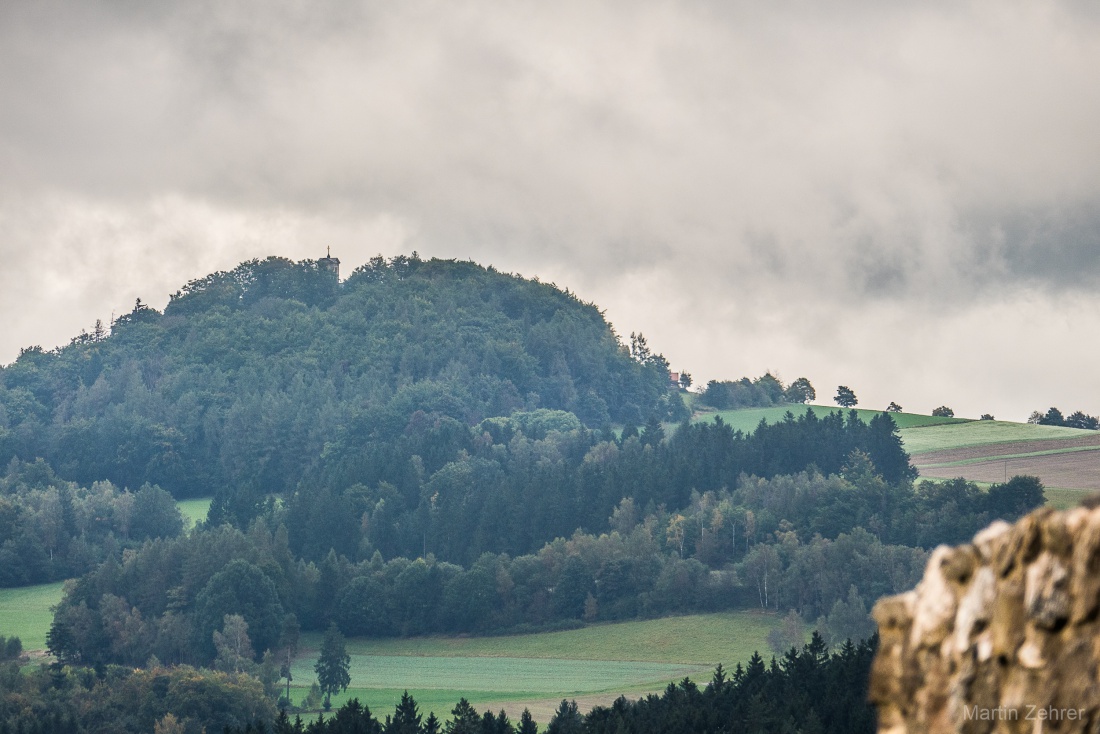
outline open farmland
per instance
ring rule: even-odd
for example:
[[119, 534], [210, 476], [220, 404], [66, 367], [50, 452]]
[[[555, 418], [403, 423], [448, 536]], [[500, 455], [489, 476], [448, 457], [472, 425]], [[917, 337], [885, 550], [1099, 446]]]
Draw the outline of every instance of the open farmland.
[[[480, 708], [505, 709], [513, 720], [527, 707], [539, 721], [546, 723], [562, 698], [576, 699], [583, 707], [610, 702], [623, 693], [636, 696], [663, 689], [668, 683], [688, 676], [703, 685], [719, 662], [731, 668], [749, 658], [754, 650], [767, 651], [766, 635], [778, 621], [771, 615], [737, 612], [596, 625], [576, 630], [501, 637], [463, 638], [439, 637], [375, 640], [360, 638], [347, 641], [352, 661], [352, 687], [335, 702], [356, 696], [378, 712], [390, 709], [407, 688], [425, 712], [432, 711], [444, 719], [461, 696]], [[302, 652], [293, 667], [292, 699], [300, 701], [315, 678], [313, 671], [320, 635], [304, 635]]]
[[1020, 442], [1029, 442], [1047, 440], [1075, 439], [1096, 434], [1091, 431], [1071, 428], [999, 421], [959, 421], [949, 424], [902, 427], [901, 434], [906, 450], [915, 455], [935, 451]]
[[[902, 440], [922, 478], [945, 479], [960, 477], [983, 484], [1002, 482], [1015, 475], [1035, 475], [1044, 483], [1048, 500], [1054, 507], [1074, 506], [1083, 495], [1100, 489], [1100, 432], [1072, 428], [1000, 421], [981, 421], [958, 418], [943, 418], [907, 413], [890, 414], [899, 427]], [[798, 417], [809, 407], [820, 417], [840, 409], [834, 406], [786, 406], [719, 411], [696, 411], [693, 421], [712, 421], [719, 417], [734, 428], [748, 433], [754, 430], [761, 420], [771, 423], [782, 421], [788, 411]], [[861, 420], [868, 421], [881, 411], [855, 409]]]
[[0, 634], [19, 637], [26, 651], [45, 650], [46, 638], [52, 619], [51, 607], [60, 602], [63, 591], [63, 582], [22, 587], [0, 589]]
[[946, 479], [960, 477], [982, 483], [1002, 482], [1015, 475], [1031, 475], [1039, 477], [1046, 487], [1048, 502], [1055, 507], [1067, 507], [1075, 504], [1086, 494], [1100, 489], [1100, 433], [1072, 428], [992, 421], [974, 421], [962, 424], [913, 428], [901, 431], [905, 445], [922, 477]]

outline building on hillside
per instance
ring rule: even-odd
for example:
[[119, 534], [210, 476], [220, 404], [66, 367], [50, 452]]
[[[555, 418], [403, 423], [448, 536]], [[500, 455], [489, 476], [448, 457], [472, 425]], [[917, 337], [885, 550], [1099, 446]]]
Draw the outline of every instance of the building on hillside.
[[326, 248], [327, 253], [325, 257], [318, 260], [318, 266], [320, 270], [331, 273], [334, 275], [337, 281], [339, 280], [339, 273], [340, 259], [331, 257], [331, 248]]

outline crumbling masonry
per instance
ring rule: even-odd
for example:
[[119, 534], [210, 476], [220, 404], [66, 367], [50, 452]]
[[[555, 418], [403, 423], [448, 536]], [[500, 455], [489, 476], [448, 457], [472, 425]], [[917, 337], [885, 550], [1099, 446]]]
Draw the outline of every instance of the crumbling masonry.
[[873, 666], [870, 695], [879, 712], [879, 732], [914, 734], [949, 732], [1100, 732], [1100, 685], [1097, 680], [1100, 657], [1100, 508], [1081, 507], [1064, 512], [1041, 508], [1012, 525], [998, 521], [975, 536], [972, 544], [953, 548], [942, 546], [932, 553], [923, 579], [914, 591], [881, 600], [872, 612], [880, 628], [881, 644]]

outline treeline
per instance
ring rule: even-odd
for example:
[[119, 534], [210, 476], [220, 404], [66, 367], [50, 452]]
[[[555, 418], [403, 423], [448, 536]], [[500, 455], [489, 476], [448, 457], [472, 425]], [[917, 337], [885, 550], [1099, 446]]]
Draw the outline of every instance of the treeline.
[[275, 706], [256, 677], [196, 669], [186, 666], [164, 667], [153, 661], [152, 665], [142, 668], [110, 666], [97, 672], [90, 668], [42, 665], [27, 672], [21, 672], [17, 663], [0, 664], [0, 734], [148, 734], [155, 732], [186, 734], [222, 731], [226, 728], [245, 727], [256, 721], [271, 722], [276, 719]]
[[[802, 732], [817, 734], [869, 734], [876, 729], [875, 713], [867, 702], [868, 678], [876, 643], [875, 639], [854, 644], [850, 640], [831, 656], [825, 643], [817, 635], [799, 651], [793, 648], [769, 665], [756, 653], [744, 668], [739, 663], [731, 676], [719, 665], [709, 683], [703, 688], [686, 678], [678, 684], [669, 684], [663, 693], [632, 701], [622, 696], [609, 706], [597, 706], [583, 716], [575, 702], [564, 699], [545, 729], [546, 734], [694, 734], [710, 732], [749, 731], [764, 734]], [[419, 713], [415, 700], [406, 692], [392, 715], [380, 721], [354, 698], [326, 721], [323, 716], [309, 724], [281, 715], [269, 728], [262, 722], [229, 730], [231, 734], [345, 734], [439, 734], [537, 734], [539, 729], [526, 710], [515, 726], [503, 711], [478, 713], [464, 698], [455, 706], [445, 727], [432, 714], [426, 719]]]
[[[385, 497], [360, 516], [352, 502], [370, 491], [363, 486], [312, 504], [265, 502], [246, 530], [210, 523], [187, 535], [151, 539], [121, 557], [113, 556], [66, 588], [47, 641], [61, 662], [104, 670], [111, 664], [139, 665], [153, 657], [172, 664], [225, 664], [221, 645], [234, 629], [246, 631], [268, 689], [277, 690], [277, 664], [300, 629], [322, 629], [334, 621], [346, 634], [379, 636], [554, 629], [600, 620], [755, 606], [813, 619], [836, 640], [866, 627], [866, 611], [879, 596], [912, 587], [927, 558], [921, 547], [966, 539], [996, 515], [1010, 520], [1043, 501], [1041, 483], [1022, 477], [984, 491], [964, 480], [913, 485], [892, 421], [884, 415], [865, 425], [852, 414], [818, 419], [811, 413], [742, 436], [720, 423], [683, 426], [667, 439], [659, 424], [624, 439], [593, 434], [567, 415], [544, 410], [481, 424], [481, 439], [429, 477], [426, 508], [455, 513], [456, 531], [476, 529], [486, 513], [508, 517], [509, 504], [479, 505], [467, 516], [458, 511], [494, 487], [457, 471], [475, 462], [524, 467], [552, 499], [554, 483], [544, 480], [571, 465], [602, 470], [605, 491], [633, 485], [637, 496], [620, 497], [603, 520], [587, 519], [599, 532], [574, 531], [525, 554], [486, 551], [462, 566], [446, 560], [446, 527], [413, 536], [414, 554], [387, 559], [376, 545], [380, 530], [400, 537], [403, 514], [382, 523]], [[757, 467], [792, 461], [800, 457], [807, 471], [758, 477], [731, 473], [741, 459], [762, 462]], [[803, 440], [846, 450], [859, 439], [835, 474], [821, 475], [816, 460], [836, 463], [836, 457], [796, 444]], [[709, 485], [720, 489], [691, 490], [677, 512], [655, 499], [676, 496], [669, 488]], [[464, 478], [458, 503], [436, 479], [439, 475]], [[537, 521], [538, 498], [513, 494]], [[895, 481], [886, 481], [870, 452], [895, 470]], [[312, 551], [294, 549], [294, 537], [309, 538], [314, 531]], [[651, 484], [640, 466], [665, 483]], [[351, 537], [348, 554], [335, 546]], [[600, 507], [594, 493], [586, 506]]]
[[[441, 734], [538, 734], [539, 728], [526, 710], [514, 724], [504, 712], [480, 712], [463, 698], [456, 704], [445, 723], [433, 714], [423, 717], [414, 698], [406, 692], [392, 712], [380, 720], [355, 698], [326, 718], [323, 714], [309, 723], [277, 713], [261, 682], [254, 677], [178, 666], [167, 668], [154, 661], [145, 668], [110, 666], [101, 671], [75, 666], [44, 666], [23, 675], [15, 663], [0, 665], [0, 734], [82, 734], [225, 731], [231, 734]], [[853, 644], [849, 641], [831, 654], [821, 637], [814, 635], [810, 643], [767, 663], [755, 653], [744, 668], [739, 663], [731, 676], [719, 665], [709, 683], [702, 689], [688, 679], [670, 685], [662, 694], [631, 701], [622, 696], [610, 706], [598, 706], [582, 716], [575, 702], [564, 700], [544, 730], [548, 734], [583, 733], [590, 734], [709, 732], [745, 730], [766, 733], [805, 732], [854, 734], [874, 731], [874, 713], [866, 702], [868, 676], [876, 640]]]
[[831, 655], [820, 637], [815, 634], [811, 642], [798, 651], [793, 648], [768, 666], [756, 653], [743, 670], [740, 664], [728, 679], [720, 667], [703, 690], [687, 679], [675, 686], [670, 684], [661, 696], [650, 695], [633, 703], [622, 697], [609, 707], [597, 706], [582, 718], [563, 704], [546, 732], [576, 732], [580, 734], [685, 734], [702, 732], [747, 731], [769, 734], [796, 732], [827, 734], [869, 734], [876, 729], [875, 713], [867, 701], [869, 675], [877, 638], [854, 645], [849, 641]]
[[[280, 568], [256, 565], [263, 553], [254, 546], [272, 542], [260, 527], [247, 536], [227, 528], [170, 544], [154, 543], [119, 567], [109, 564], [82, 579], [59, 608], [50, 637], [51, 650], [68, 662], [91, 664], [114, 662], [138, 664], [153, 654], [165, 661], [209, 664], [214, 658], [213, 632], [220, 632], [226, 614], [242, 614], [257, 652], [276, 649], [289, 613], [307, 629], [322, 629], [333, 621], [348, 635], [389, 636], [471, 632], [528, 631], [578, 626], [582, 622], [752, 606], [774, 609], [797, 608], [810, 619], [825, 614], [854, 587], [865, 600], [908, 589], [919, 578], [926, 556], [921, 550], [883, 544], [865, 531], [802, 543], [790, 534], [754, 544], [742, 561], [725, 570], [708, 566], [695, 557], [682, 558], [669, 546], [679, 540], [651, 518], [624, 537], [615, 532], [597, 537], [578, 534], [568, 541], [555, 541], [536, 555], [513, 558], [487, 555], [468, 569], [428, 559], [380, 559], [354, 564], [332, 553], [319, 565], [296, 563]], [[204, 580], [194, 570], [201, 562], [220, 569]], [[286, 549], [276, 547], [276, 558], [286, 558]]]
[[884, 484], [858, 456], [844, 476], [800, 475], [769, 480], [747, 479], [738, 490], [697, 494], [680, 512], [641, 513], [632, 499], [623, 499], [609, 517], [610, 531], [596, 535], [576, 531], [568, 540], [559, 538], [528, 555], [484, 554], [466, 568], [433, 557], [383, 559], [380, 552], [357, 562], [332, 550], [318, 563], [297, 557], [290, 546], [286, 508], [274, 508], [272, 516], [257, 519], [247, 533], [223, 524], [172, 539], [151, 540], [120, 562], [112, 558], [68, 588], [51, 627], [48, 646], [61, 660], [78, 665], [140, 664], [151, 655], [171, 663], [211, 664], [217, 653], [214, 633], [224, 634], [227, 615], [241, 615], [257, 657], [279, 654], [290, 629], [320, 630], [335, 622], [345, 634], [382, 637], [445, 633], [495, 633], [567, 628], [589, 622], [733, 608], [791, 609], [842, 639], [860, 628], [875, 599], [913, 587], [928, 558], [923, 548], [885, 542], [858, 522], [884, 533], [902, 531], [908, 521], [920, 522], [913, 531], [933, 544], [970, 536], [996, 516], [1012, 519], [1042, 501], [1041, 484], [1019, 477], [986, 493], [961, 479], [943, 484], [924, 483], [907, 494]]
[[[210, 508], [209, 525], [228, 523], [245, 529], [254, 518], [266, 515], [270, 528], [284, 522], [292, 555], [320, 563], [331, 550], [353, 561], [367, 560], [377, 551], [386, 559], [433, 555], [440, 560], [468, 566], [486, 553], [516, 556], [534, 553], [556, 537], [570, 537], [576, 530], [597, 535], [611, 529], [611, 514], [625, 496], [639, 515], [658, 515], [660, 507], [686, 507], [693, 495], [738, 486], [744, 474], [763, 478], [812, 468], [835, 474], [852, 451], [865, 452], [876, 471], [898, 482], [912, 472], [891, 420], [884, 416], [865, 423], [837, 412], [820, 419], [812, 412], [744, 435], [719, 422], [680, 426], [667, 441], [662, 426], [653, 420], [636, 436], [628, 426], [622, 437], [586, 429], [574, 415], [560, 411], [539, 410], [486, 420], [472, 428], [444, 416], [416, 413], [395, 441], [363, 444], [348, 464], [320, 484], [303, 484], [281, 505], [287, 512], [277, 518], [275, 497], [220, 491]], [[85, 488], [58, 478], [44, 461], [12, 461], [0, 483], [0, 586], [14, 586], [74, 577], [148, 538], [176, 537], [184, 521], [168, 492], [149, 484], [132, 493], [103, 480]], [[891, 542], [911, 542], [896, 533]], [[868, 512], [854, 514], [863, 523]], [[761, 528], [774, 529], [765, 518]]]
[[[821, 418], [808, 409], [804, 415], [769, 425], [762, 423], [752, 434], [744, 434], [719, 421], [680, 425], [667, 440], [661, 424], [652, 419], [638, 435], [628, 426], [621, 437], [585, 429], [572, 415], [543, 411], [487, 420], [474, 429], [442, 416], [416, 413], [394, 441], [382, 438], [332, 445], [331, 452], [347, 458], [330, 462], [332, 474], [315, 484], [302, 483], [286, 502], [295, 520], [288, 529], [294, 553], [318, 561], [332, 548], [349, 558], [366, 559], [376, 550], [385, 558], [433, 554], [441, 560], [468, 566], [484, 553], [520, 555], [534, 552], [556, 537], [570, 537], [576, 529], [595, 534], [609, 530], [608, 518], [621, 499], [630, 497], [640, 512], [652, 515], [658, 507], [677, 508], [688, 505], [693, 493], [737, 488], [743, 474], [765, 478], [813, 469], [825, 475], [839, 473], [854, 450], [863, 452], [888, 484], [904, 483], [915, 474], [890, 416], [881, 415], [864, 424], [853, 411], [846, 418], [838, 411]], [[242, 527], [263, 508], [259, 496], [242, 506], [244, 494], [216, 496], [210, 515], [213, 522], [228, 521]]]
[[1033, 424], [1060, 426], [1091, 430], [1100, 430], [1100, 418], [1089, 415], [1079, 410], [1072, 413], [1068, 416], [1064, 416], [1061, 410], [1056, 407], [1050, 407], [1046, 412], [1034, 411], [1027, 421]]
[[710, 380], [698, 400], [704, 404], [720, 410], [754, 407], [768, 407], [776, 405], [811, 402], [816, 399], [816, 392], [809, 380], [802, 376], [786, 386], [775, 376], [769, 372], [755, 379], [744, 377], [736, 381], [726, 381]]
[[62, 478], [88, 486], [103, 479], [125, 489], [157, 484], [177, 497], [208, 495], [213, 487], [232, 487], [250, 496], [292, 492], [306, 476], [324, 476], [325, 456], [342, 466], [349, 458], [331, 445], [355, 452], [362, 441], [399, 436], [417, 411], [473, 426], [485, 418], [540, 408], [568, 410], [594, 428], [613, 422], [642, 424], [650, 415], [675, 422], [688, 414], [677, 391], [669, 389], [669, 364], [636, 334], [630, 345], [621, 342], [597, 307], [555, 287], [462, 262], [423, 260], [414, 257], [376, 258], [357, 270], [342, 284], [312, 261], [255, 260], [192, 282], [172, 297], [163, 314], [141, 303], [106, 329], [102, 324], [55, 351], [26, 348], [14, 363], [0, 370], [0, 461], [45, 459]]
[[79, 576], [93, 569], [108, 558], [117, 558], [123, 549], [135, 547], [148, 538], [175, 538], [184, 529], [183, 518], [174, 499], [164, 490], [147, 484], [134, 492], [121, 490], [105, 480], [84, 488], [59, 479], [45, 462], [24, 463], [13, 458], [0, 480], [0, 588], [47, 582]]
[[23, 649], [21, 639], [16, 636], [6, 637], [0, 633], [0, 662], [19, 659], [23, 653]]

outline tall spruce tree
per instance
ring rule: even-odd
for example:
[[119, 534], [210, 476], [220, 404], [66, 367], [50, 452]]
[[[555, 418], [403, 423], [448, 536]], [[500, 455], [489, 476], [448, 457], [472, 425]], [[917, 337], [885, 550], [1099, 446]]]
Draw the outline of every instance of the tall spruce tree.
[[331, 623], [323, 639], [319, 658], [314, 668], [318, 678], [318, 683], [322, 692], [325, 696], [323, 707], [327, 710], [331, 708], [331, 695], [346, 690], [350, 683], [350, 657], [346, 650], [345, 640], [335, 623]]

